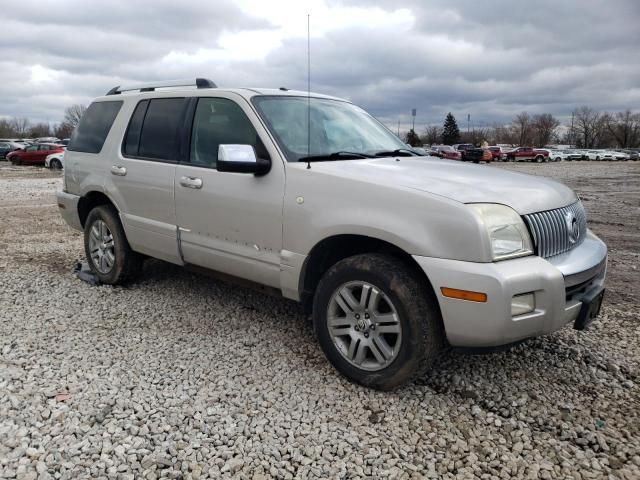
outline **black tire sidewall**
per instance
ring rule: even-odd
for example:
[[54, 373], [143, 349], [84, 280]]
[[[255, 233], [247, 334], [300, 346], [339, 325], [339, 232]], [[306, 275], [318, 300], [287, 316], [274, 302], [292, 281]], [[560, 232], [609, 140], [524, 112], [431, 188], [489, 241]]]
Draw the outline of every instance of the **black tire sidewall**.
[[[99, 278], [102, 283], [111, 284], [116, 284], [120, 282], [124, 275], [126, 267], [128, 249], [128, 245], [125, 234], [116, 211], [112, 208], [106, 205], [102, 205], [94, 208], [89, 214], [85, 223], [84, 234], [85, 255], [89, 266], [94, 274]], [[103, 220], [112, 234], [114, 242], [114, 252], [115, 260], [113, 268], [106, 274], [100, 272], [94, 264], [90, 254], [89, 239], [91, 226], [98, 220]]]
[[[427, 296], [408, 272], [398, 275], [396, 270], [403, 267], [398, 261], [382, 255], [372, 254], [347, 258], [333, 266], [322, 279], [315, 293], [313, 313], [314, 327], [320, 346], [331, 363], [339, 372], [349, 379], [365, 386], [383, 390], [393, 389], [412, 379], [419, 370], [428, 347], [424, 341], [426, 324], [438, 322], [440, 318], [432, 318], [427, 303]], [[383, 292], [393, 304], [397, 312], [402, 330], [401, 346], [398, 355], [390, 365], [381, 370], [371, 372], [360, 369], [348, 362], [338, 350], [330, 336], [327, 324], [327, 310], [331, 296], [340, 286], [351, 281], [362, 281], [370, 283]], [[392, 282], [401, 287], [392, 289]], [[438, 338], [436, 344], [440, 346], [442, 338]], [[437, 334], [437, 329], [428, 329]], [[370, 265], [369, 269], [362, 261]]]

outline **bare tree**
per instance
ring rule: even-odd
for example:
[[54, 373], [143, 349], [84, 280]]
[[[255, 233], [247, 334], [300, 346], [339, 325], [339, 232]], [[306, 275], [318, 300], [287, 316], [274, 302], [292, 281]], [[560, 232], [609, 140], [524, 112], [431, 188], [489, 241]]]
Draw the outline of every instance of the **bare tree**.
[[602, 120], [604, 115], [586, 106], [582, 106], [574, 111], [574, 129], [577, 145], [583, 148], [594, 148], [598, 143], [602, 136], [602, 132], [604, 125]]
[[624, 148], [630, 147], [634, 147], [640, 144], [640, 114], [631, 112], [629, 109], [623, 112], [618, 112], [614, 115], [606, 115], [605, 119], [607, 130], [613, 138], [617, 146]]
[[542, 147], [548, 144], [557, 137], [556, 133], [560, 123], [551, 113], [544, 113], [542, 114], [534, 115], [532, 119], [532, 123], [533, 137], [535, 146]]
[[51, 136], [51, 129], [49, 123], [41, 122], [30, 126], [28, 136], [34, 138], [42, 137], [46, 137]]
[[71, 135], [73, 131], [73, 127], [72, 127], [68, 124], [66, 122], [62, 122], [60, 123], [54, 127], [54, 134], [57, 138], [62, 139], [69, 138]]
[[423, 144], [432, 145], [438, 143], [442, 133], [442, 129], [437, 126], [426, 126], [424, 135], [421, 138]]
[[76, 127], [79, 123], [82, 117], [86, 110], [86, 106], [79, 104], [75, 104], [70, 106], [65, 109], [64, 118], [63, 122], [68, 124], [72, 129]]
[[532, 138], [532, 119], [530, 115], [526, 112], [522, 112], [515, 117], [512, 122], [511, 128], [513, 133], [515, 142], [520, 146], [526, 146], [531, 144]]
[[18, 137], [26, 137], [28, 134], [30, 123], [28, 119], [23, 117], [17, 118], [18, 117], [10, 119], [10, 125], [14, 133]]

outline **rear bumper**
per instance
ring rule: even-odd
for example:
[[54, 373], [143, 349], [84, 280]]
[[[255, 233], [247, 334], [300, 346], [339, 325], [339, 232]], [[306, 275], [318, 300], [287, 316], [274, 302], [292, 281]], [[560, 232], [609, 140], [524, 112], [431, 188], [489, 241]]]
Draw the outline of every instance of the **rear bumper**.
[[56, 193], [57, 204], [61, 215], [68, 225], [75, 229], [82, 231], [83, 229], [78, 212], [78, 203], [81, 198], [77, 195], [70, 194], [65, 192], [60, 191]]
[[[513, 343], [528, 338], [543, 335], [559, 329], [568, 323], [575, 322], [583, 305], [583, 300], [592, 297], [594, 293], [603, 289], [606, 272], [607, 250], [605, 244], [589, 231], [587, 237], [581, 245], [566, 253], [549, 259], [533, 256], [493, 263], [477, 263], [413, 256], [429, 278], [437, 296], [443, 318], [447, 339], [452, 346], [463, 347], [491, 347]], [[488, 301], [482, 303], [444, 297], [440, 287], [447, 287], [485, 293]], [[511, 304], [513, 296], [532, 293], [535, 299], [535, 308], [532, 312], [516, 316], [511, 315]]]

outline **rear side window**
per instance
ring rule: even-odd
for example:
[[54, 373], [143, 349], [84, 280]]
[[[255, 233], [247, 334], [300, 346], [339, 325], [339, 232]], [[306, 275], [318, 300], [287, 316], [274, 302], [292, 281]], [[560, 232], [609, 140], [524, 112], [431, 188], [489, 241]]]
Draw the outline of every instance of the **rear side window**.
[[[151, 99], [144, 116], [139, 142], [138, 156], [146, 158], [165, 160], [176, 160], [178, 155], [178, 138], [184, 103], [184, 98]], [[132, 118], [132, 122], [140, 120]], [[131, 143], [136, 140], [132, 136]]]
[[140, 140], [140, 135], [144, 118], [149, 102], [148, 100], [139, 102], [131, 118], [127, 131], [123, 147], [123, 154], [129, 156], [138, 156]]
[[107, 136], [118, 113], [122, 105], [123, 101], [107, 101], [105, 102], [95, 102], [90, 105], [84, 114], [78, 126], [73, 133], [67, 150], [89, 153], [99, 153], [103, 146]]

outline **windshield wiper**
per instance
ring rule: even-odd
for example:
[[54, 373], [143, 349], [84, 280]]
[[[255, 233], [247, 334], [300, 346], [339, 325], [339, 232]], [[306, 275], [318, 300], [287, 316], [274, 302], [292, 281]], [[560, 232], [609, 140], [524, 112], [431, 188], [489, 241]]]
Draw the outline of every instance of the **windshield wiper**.
[[374, 158], [374, 156], [363, 153], [356, 152], [342, 151], [335, 152], [326, 154], [318, 154], [302, 157], [298, 159], [298, 161], [305, 162], [323, 161], [342, 160], [353, 159]]
[[401, 148], [391, 151], [379, 151], [374, 154], [376, 157], [393, 156], [418, 156], [418, 154], [412, 150], [405, 148]]

